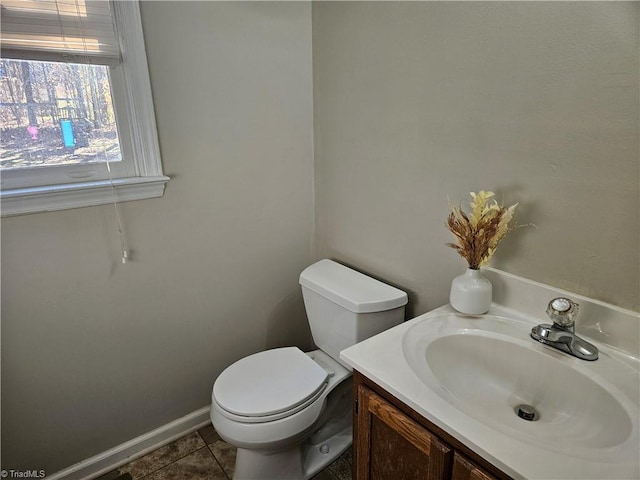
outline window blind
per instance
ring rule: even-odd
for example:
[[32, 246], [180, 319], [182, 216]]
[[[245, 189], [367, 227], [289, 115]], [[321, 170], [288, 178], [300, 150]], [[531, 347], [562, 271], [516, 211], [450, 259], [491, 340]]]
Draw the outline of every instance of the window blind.
[[2, 58], [10, 58], [26, 60], [55, 61], [109, 65], [119, 64], [120, 50], [109, 0], [0, 0], [1, 12], [1, 30], [0, 34]]

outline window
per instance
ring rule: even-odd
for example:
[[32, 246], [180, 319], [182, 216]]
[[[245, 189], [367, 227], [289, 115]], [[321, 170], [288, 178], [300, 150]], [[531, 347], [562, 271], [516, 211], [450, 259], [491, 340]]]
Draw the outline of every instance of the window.
[[2, 0], [2, 58], [0, 62], [0, 167], [2, 216], [108, 203], [161, 196], [168, 178], [162, 174], [138, 3], [130, 1], [110, 2], [102, 0]]
[[69, 183], [70, 179], [91, 178], [95, 180], [134, 174], [126, 169], [132, 162], [123, 162], [109, 76], [109, 67], [98, 65], [1, 59], [0, 64], [0, 125], [2, 130], [0, 167], [3, 175], [3, 187], [17, 188]]

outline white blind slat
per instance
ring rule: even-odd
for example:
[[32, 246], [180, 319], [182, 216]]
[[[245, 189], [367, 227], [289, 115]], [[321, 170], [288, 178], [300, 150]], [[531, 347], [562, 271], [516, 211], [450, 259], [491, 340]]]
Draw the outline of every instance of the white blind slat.
[[110, 3], [105, 0], [0, 0], [2, 10], [0, 39], [2, 44], [2, 57], [50, 61], [54, 60], [67, 61], [72, 58], [79, 63], [89, 63], [111, 65], [119, 63], [120, 57], [120, 50], [114, 26]]

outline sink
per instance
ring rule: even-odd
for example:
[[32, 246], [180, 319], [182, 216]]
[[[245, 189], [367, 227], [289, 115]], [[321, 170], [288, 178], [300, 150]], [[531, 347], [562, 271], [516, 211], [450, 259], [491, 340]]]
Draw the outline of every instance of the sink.
[[[575, 456], [588, 458], [596, 452], [602, 454], [603, 449], [614, 449], [638, 436], [638, 371], [606, 350], [596, 362], [586, 362], [549, 348], [529, 338], [530, 322], [490, 315], [478, 317], [445, 314], [417, 323], [405, 332], [402, 341], [402, 350], [407, 363], [419, 380], [463, 414], [484, 425], [525, 443]], [[533, 421], [519, 417], [516, 412], [521, 405], [533, 408], [537, 416]]]
[[[545, 320], [545, 307], [552, 298], [569, 296], [568, 292], [489, 268], [495, 300], [487, 314], [476, 316], [462, 315], [446, 304], [341, 351], [341, 358], [356, 371], [388, 392], [426, 421], [515, 479], [539, 480], [558, 479], [569, 480], [640, 479], [640, 314], [579, 295], [569, 295], [582, 306], [576, 325], [576, 333], [599, 348], [599, 358], [594, 361], [585, 361], [537, 342], [530, 337], [531, 329]], [[533, 408], [533, 419], [526, 413]]]

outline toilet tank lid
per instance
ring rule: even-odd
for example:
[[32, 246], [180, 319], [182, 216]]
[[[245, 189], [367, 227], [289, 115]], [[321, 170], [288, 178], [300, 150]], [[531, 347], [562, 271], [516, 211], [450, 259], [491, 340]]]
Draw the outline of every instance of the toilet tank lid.
[[408, 301], [407, 293], [328, 259], [324, 259], [306, 268], [301, 274], [299, 281], [301, 285], [355, 313], [366, 313], [386, 311], [406, 305]]

